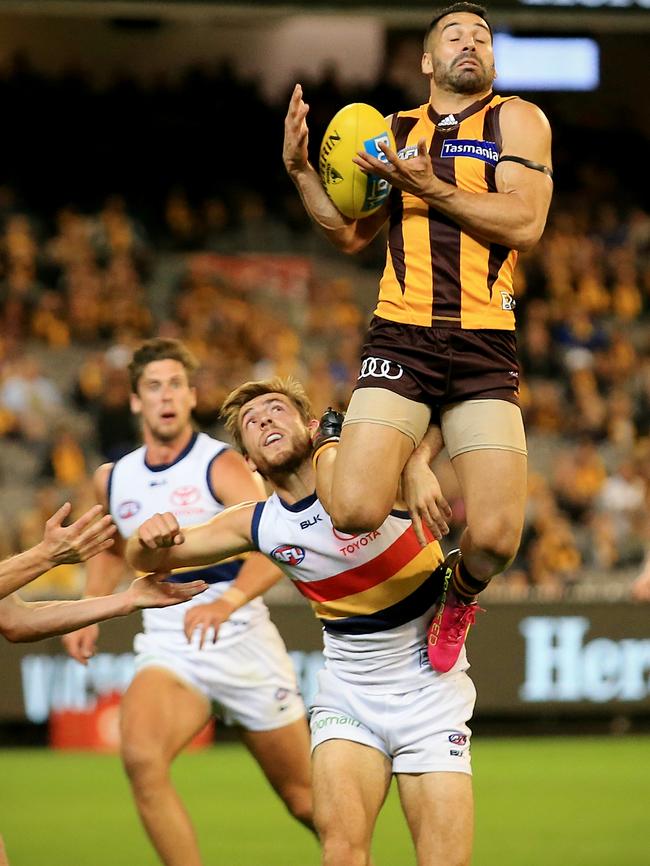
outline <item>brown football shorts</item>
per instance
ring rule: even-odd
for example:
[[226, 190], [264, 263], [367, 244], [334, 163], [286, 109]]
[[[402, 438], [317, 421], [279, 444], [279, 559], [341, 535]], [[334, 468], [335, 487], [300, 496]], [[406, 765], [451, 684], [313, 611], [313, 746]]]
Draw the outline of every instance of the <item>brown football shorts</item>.
[[[464, 415], [464, 421], [472, 419], [466, 434], [457, 442], [447, 443], [451, 455], [478, 448], [500, 448], [525, 453], [525, 439], [518, 398], [519, 372], [514, 331], [492, 330], [464, 330], [453, 327], [426, 327], [400, 324], [374, 316], [363, 350], [359, 376], [345, 420], [346, 424], [364, 421], [387, 424], [401, 430], [417, 445], [430, 422], [440, 423], [441, 414], [457, 415], [445, 410], [470, 401], [484, 401], [482, 411]], [[501, 410], [492, 401], [502, 401], [515, 405]], [[503, 426], [498, 420], [504, 415]]]

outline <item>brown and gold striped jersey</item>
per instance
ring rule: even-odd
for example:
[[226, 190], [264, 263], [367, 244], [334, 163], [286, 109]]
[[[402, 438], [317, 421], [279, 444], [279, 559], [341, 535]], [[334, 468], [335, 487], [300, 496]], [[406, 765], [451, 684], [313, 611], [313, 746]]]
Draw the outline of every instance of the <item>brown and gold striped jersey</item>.
[[[518, 253], [499, 244], [481, 242], [462, 230], [459, 225], [415, 196], [393, 189], [389, 200], [390, 218], [386, 265], [380, 284], [376, 315], [396, 322], [426, 326], [447, 324], [468, 329], [514, 329], [513, 275]], [[417, 155], [418, 140], [426, 138], [434, 172], [440, 179], [471, 193], [496, 192], [495, 172], [502, 145], [499, 124], [499, 112], [506, 98], [490, 94], [455, 115], [438, 115], [429, 104], [395, 114], [392, 123], [398, 154], [403, 160]]]

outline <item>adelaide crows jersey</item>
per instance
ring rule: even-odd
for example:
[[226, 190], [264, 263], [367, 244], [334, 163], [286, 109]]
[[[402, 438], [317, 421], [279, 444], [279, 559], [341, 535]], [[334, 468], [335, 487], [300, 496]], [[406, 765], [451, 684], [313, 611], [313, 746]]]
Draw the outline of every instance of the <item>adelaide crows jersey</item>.
[[[460, 228], [456, 222], [428, 205], [419, 197], [393, 189], [389, 198], [390, 218], [386, 265], [381, 281], [376, 316], [401, 323], [426, 326], [452, 326], [470, 329], [514, 329], [513, 275], [518, 252], [498, 244], [480, 241]], [[417, 156], [419, 139], [425, 138], [435, 175], [442, 180], [470, 193], [496, 192], [495, 172], [502, 146], [499, 115], [503, 103], [511, 99], [490, 94], [456, 114], [438, 115], [428, 103], [413, 110], [397, 112], [391, 121], [398, 154], [402, 160]]]
[[[129, 538], [145, 520], [158, 512], [172, 512], [182, 527], [205, 522], [223, 510], [225, 506], [218, 499], [212, 489], [210, 478], [213, 462], [230, 446], [203, 433], [194, 433], [186, 448], [172, 463], [161, 465], [148, 465], [146, 458], [146, 447], [142, 446], [114, 463], [109, 480], [109, 510], [123, 538]], [[218, 598], [240, 571], [243, 560], [236, 559], [217, 565], [175, 573], [171, 580], [185, 582], [201, 578], [211, 585], [206, 591], [184, 603], [165, 608], [143, 610], [144, 631], [182, 629], [185, 613], [189, 606], [208, 603]], [[240, 609], [235, 617], [222, 625], [219, 632], [219, 643], [224, 643], [233, 631], [238, 631], [254, 617], [269, 616], [262, 599], [257, 599]]]
[[[433, 574], [443, 557], [440, 547], [432, 538], [426, 548], [420, 547], [407, 512], [394, 511], [376, 531], [351, 536], [337, 531], [315, 493], [291, 506], [274, 493], [267, 501], [256, 505], [252, 525], [252, 536], [256, 547], [274, 560], [311, 604], [324, 629], [325, 654], [328, 665], [340, 678], [381, 691], [404, 685], [405, 677], [411, 688], [417, 688], [417, 678], [428, 679], [433, 673], [426, 659], [426, 631], [442, 589], [439, 576]], [[467, 664], [464, 649], [454, 670], [465, 670]]]

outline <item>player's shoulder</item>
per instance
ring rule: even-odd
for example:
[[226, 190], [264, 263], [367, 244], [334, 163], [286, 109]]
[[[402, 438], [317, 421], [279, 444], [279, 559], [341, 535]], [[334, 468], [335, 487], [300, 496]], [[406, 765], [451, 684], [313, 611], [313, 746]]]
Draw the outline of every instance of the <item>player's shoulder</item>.
[[515, 125], [524, 124], [532, 129], [537, 128], [542, 129], [550, 129], [550, 125], [548, 119], [542, 110], [535, 104], [518, 96], [505, 99], [501, 105], [500, 114], [500, 120], [502, 125], [507, 124]]
[[214, 455], [233, 450], [233, 448], [231, 444], [212, 435], [204, 432], [198, 432], [195, 443], [195, 447], [198, 451], [214, 453]]
[[113, 472], [116, 464], [112, 462], [106, 462], [95, 469], [93, 476], [93, 488], [96, 500], [104, 505], [108, 498]]
[[134, 471], [135, 467], [144, 463], [146, 447], [142, 445], [123, 455], [113, 462], [102, 464], [96, 471], [96, 473], [101, 472], [106, 475], [107, 480], [113, 478], [117, 472], [121, 477], [125, 471], [127, 473]]

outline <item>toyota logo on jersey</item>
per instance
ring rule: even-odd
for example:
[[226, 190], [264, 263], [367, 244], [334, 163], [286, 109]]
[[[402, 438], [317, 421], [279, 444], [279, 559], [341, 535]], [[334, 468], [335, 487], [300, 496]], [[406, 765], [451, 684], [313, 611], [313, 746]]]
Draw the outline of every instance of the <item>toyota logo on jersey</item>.
[[300, 547], [291, 545], [280, 545], [271, 552], [271, 556], [279, 562], [291, 566], [297, 566], [305, 559], [305, 550]]
[[126, 520], [136, 515], [141, 510], [141, 505], [139, 502], [132, 500], [127, 500], [122, 502], [118, 505], [117, 512], [120, 519]]
[[186, 485], [177, 488], [172, 491], [170, 498], [172, 503], [177, 506], [186, 507], [195, 503], [200, 499], [200, 491], [196, 486], [190, 485]]

